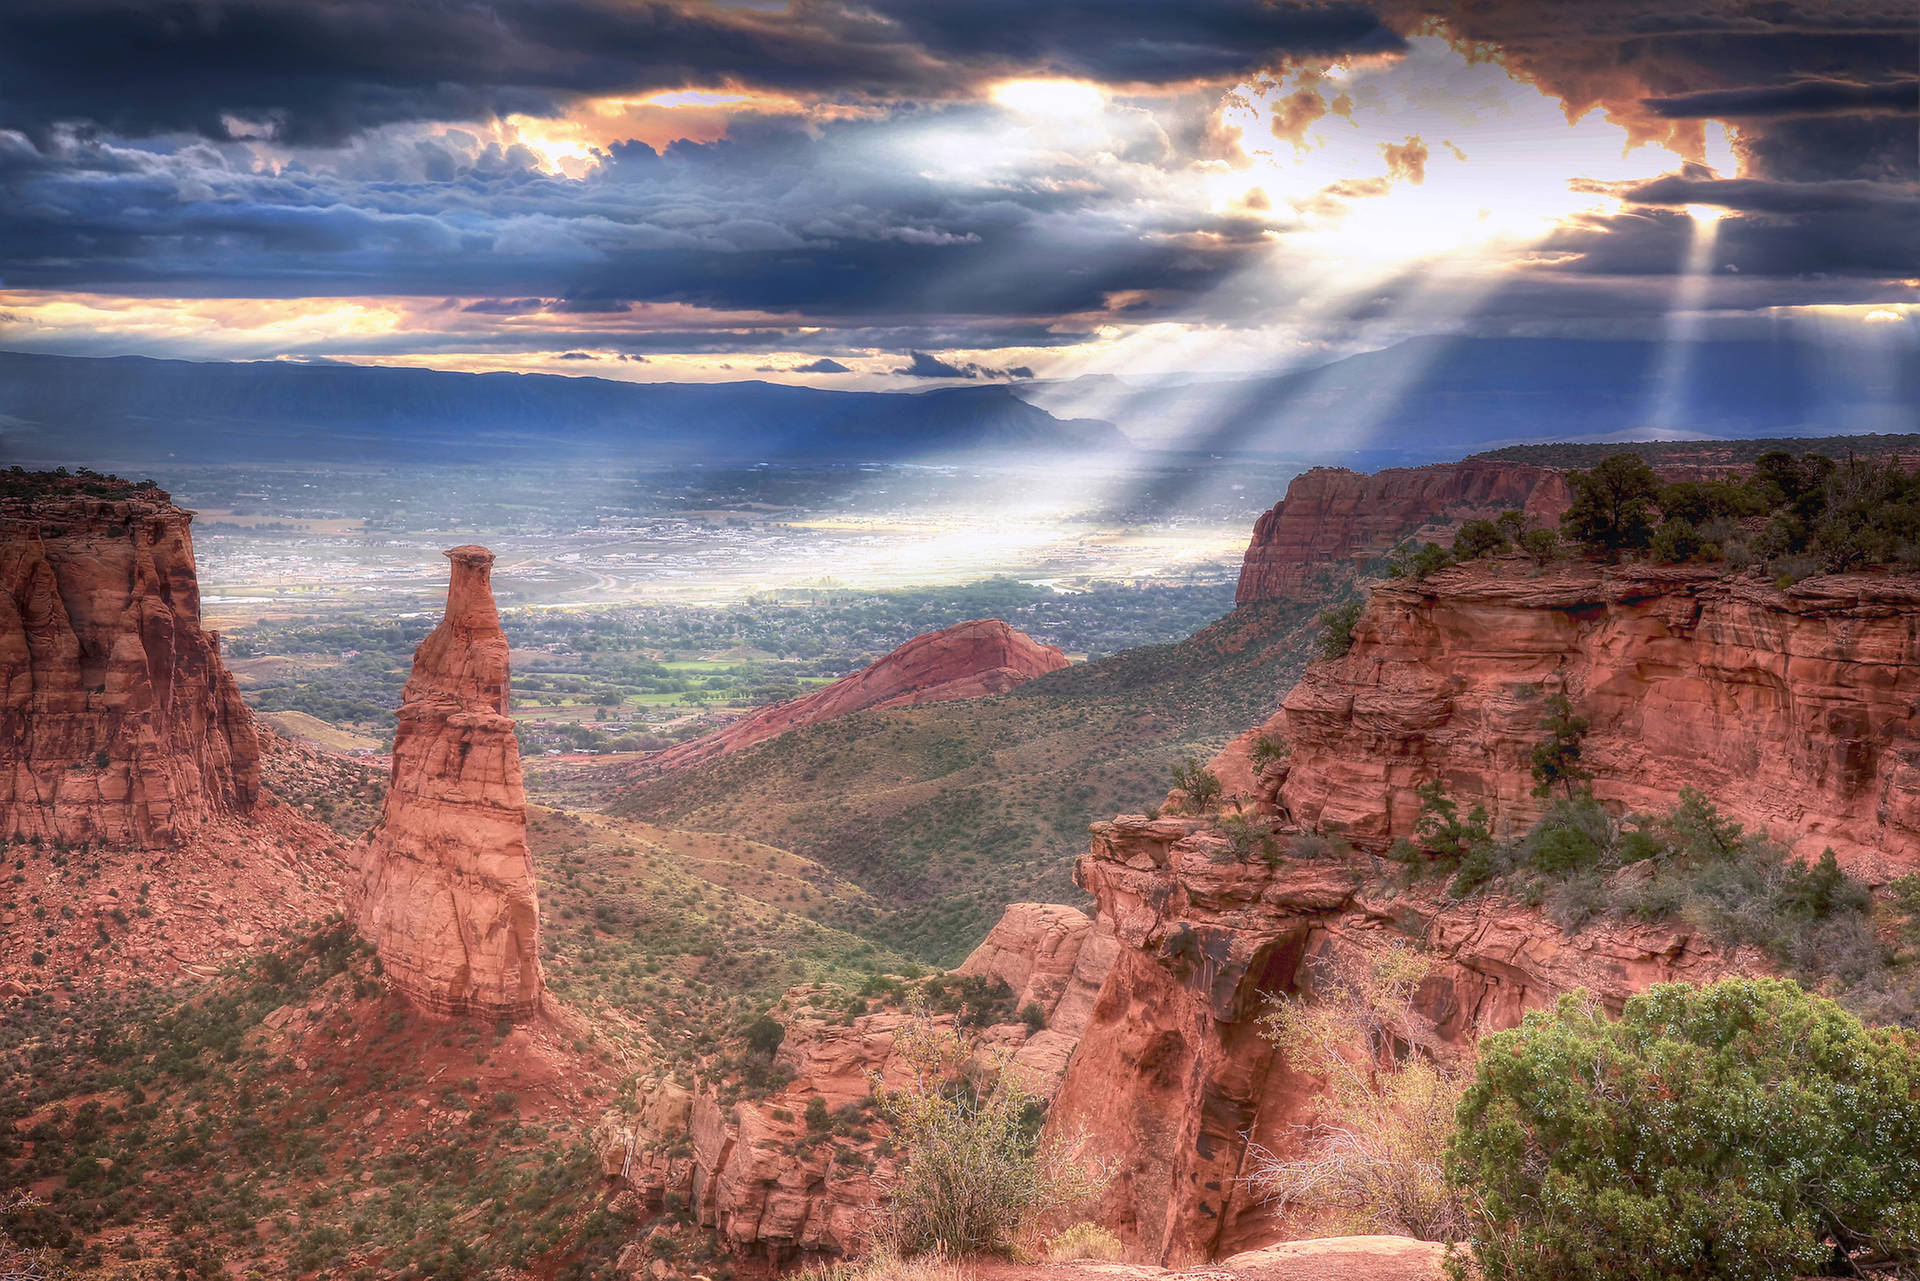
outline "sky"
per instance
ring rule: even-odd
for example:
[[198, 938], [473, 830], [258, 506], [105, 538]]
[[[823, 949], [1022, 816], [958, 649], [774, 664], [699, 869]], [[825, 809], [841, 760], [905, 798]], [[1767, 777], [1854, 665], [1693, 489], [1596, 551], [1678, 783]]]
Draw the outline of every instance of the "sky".
[[1426, 0], [865, 0], [0, 0], [0, 348], [63, 353], [341, 361], [681, 380], [763, 378], [818, 387], [899, 388], [1098, 375], [1208, 376], [1308, 366], [1424, 333], [1712, 338], [1800, 327], [1838, 342], [1914, 342], [1920, 333], [1920, 17], [1911, 0], [1479, 0], [1459, 5]]

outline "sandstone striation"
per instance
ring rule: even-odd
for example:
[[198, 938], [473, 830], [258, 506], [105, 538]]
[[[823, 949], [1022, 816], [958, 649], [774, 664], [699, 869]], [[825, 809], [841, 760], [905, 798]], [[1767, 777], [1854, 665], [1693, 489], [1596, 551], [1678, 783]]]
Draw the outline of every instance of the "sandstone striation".
[[1007, 692], [1023, 682], [1070, 665], [1060, 649], [1039, 643], [996, 618], [962, 623], [914, 638], [861, 671], [807, 695], [767, 707], [711, 733], [667, 749], [646, 761], [647, 770], [674, 770], [702, 764], [795, 729], [865, 710], [983, 697]]
[[173, 505], [164, 490], [112, 480], [21, 475], [0, 500], [0, 836], [134, 847], [175, 846], [206, 821], [248, 816], [259, 797], [259, 747], [253, 722], [219, 656], [217, 636], [202, 630], [189, 513]]
[[355, 874], [349, 904], [361, 931], [375, 945], [392, 983], [421, 1008], [444, 1014], [504, 1018], [528, 1017], [542, 1006], [543, 982], [538, 954], [538, 906], [528, 845], [520, 758], [509, 707], [508, 641], [501, 629], [490, 586], [491, 551], [465, 545], [446, 552], [452, 568], [445, 618], [417, 649], [399, 714], [390, 782], [380, 819], [354, 851]]
[[1360, 867], [1336, 861], [1239, 861], [1204, 819], [1124, 817], [1094, 826], [1091, 849], [1077, 864], [1076, 877], [1097, 899], [1100, 923], [1113, 929], [1119, 950], [1053, 1105], [1049, 1126], [1094, 1135], [1117, 1171], [1091, 1218], [1116, 1231], [1148, 1260], [1221, 1257], [1282, 1236], [1274, 1211], [1247, 1182], [1250, 1145], [1283, 1154], [1297, 1149], [1300, 1125], [1312, 1122], [1315, 1083], [1288, 1068], [1256, 1023], [1269, 996], [1311, 993], [1313, 964], [1321, 957], [1376, 950], [1392, 939], [1422, 939], [1437, 963], [1417, 1000], [1444, 1043], [1462, 1044], [1580, 987], [1617, 1009], [1631, 993], [1657, 981], [1718, 976], [1740, 964], [1686, 927], [1645, 925], [1594, 928], [1566, 938], [1535, 911], [1512, 904], [1387, 895], [1364, 885]]
[[1396, 581], [1375, 590], [1346, 657], [1311, 667], [1267, 728], [1293, 745], [1272, 803], [1286, 823], [1342, 832], [1357, 844], [1375, 849], [1412, 830], [1420, 810], [1415, 788], [1437, 777], [1453, 798], [1486, 806], [1497, 826], [1520, 831], [1547, 803], [1532, 796], [1531, 760], [1548, 696], [1561, 691], [1591, 723], [1582, 755], [1597, 798], [1627, 810], [1665, 810], [1683, 785], [1701, 790], [1730, 815], [1812, 856], [1830, 844], [1855, 874], [1876, 883], [1920, 867], [1920, 577], [1871, 574], [1811, 578], [1786, 589], [1712, 568], [1561, 564], [1537, 574], [1511, 560], [1445, 570], [1425, 582]]
[[1284, 499], [1258, 519], [1243, 561], [1235, 603], [1318, 594], [1352, 572], [1354, 560], [1380, 555], [1410, 536], [1421, 535], [1445, 543], [1460, 524], [1474, 518], [1492, 519], [1505, 510], [1522, 510], [1541, 524], [1554, 526], [1571, 499], [1562, 472], [1538, 466], [1471, 458], [1460, 462], [1363, 474], [1339, 468], [1315, 468], [1292, 478]]

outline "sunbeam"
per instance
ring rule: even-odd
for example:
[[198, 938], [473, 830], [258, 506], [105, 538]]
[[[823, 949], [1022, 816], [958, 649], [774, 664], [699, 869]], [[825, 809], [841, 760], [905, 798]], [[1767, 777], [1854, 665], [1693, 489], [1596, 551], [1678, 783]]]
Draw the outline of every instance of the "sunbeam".
[[1681, 271], [1674, 283], [1673, 301], [1665, 323], [1664, 339], [1653, 380], [1653, 398], [1644, 420], [1644, 434], [1656, 438], [1669, 438], [1682, 431], [1693, 352], [1699, 340], [1708, 293], [1720, 223], [1720, 210], [1711, 206], [1688, 206], [1688, 243]]

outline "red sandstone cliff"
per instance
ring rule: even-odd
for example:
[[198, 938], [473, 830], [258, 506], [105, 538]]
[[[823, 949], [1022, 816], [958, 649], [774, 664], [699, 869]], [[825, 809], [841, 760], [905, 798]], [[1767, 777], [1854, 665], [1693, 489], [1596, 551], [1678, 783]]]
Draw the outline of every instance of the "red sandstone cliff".
[[1070, 665], [1059, 649], [1039, 643], [996, 618], [962, 623], [914, 638], [861, 671], [807, 695], [767, 707], [711, 733], [667, 749], [644, 763], [647, 770], [674, 770], [704, 763], [792, 730], [863, 710], [981, 697], [1003, 693], [1028, 680]]
[[163, 491], [115, 482], [45, 477], [0, 501], [0, 836], [39, 836], [71, 843], [99, 841], [128, 846], [176, 845], [200, 823], [249, 814], [259, 794], [259, 748], [253, 723], [219, 657], [217, 637], [201, 629], [190, 520]]
[[1459, 462], [1362, 474], [1338, 468], [1316, 468], [1294, 477], [1283, 500], [1259, 518], [1244, 557], [1235, 603], [1303, 595], [1328, 586], [1359, 557], [1382, 554], [1407, 537], [1424, 532], [1444, 543], [1449, 531], [1470, 518], [1493, 518], [1505, 510], [1523, 510], [1542, 524], [1553, 526], [1571, 499], [1561, 472], [1527, 464], [1472, 459]]
[[1338, 861], [1237, 860], [1206, 820], [1126, 816], [1094, 826], [1091, 850], [1078, 861], [1075, 878], [1096, 897], [1100, 927], [1113, 930], [1119, 949], [1052, 1107], [1049, 1125], [1095, 1134], [1117, 1173], [1090, 1217], [1119, 1233], [1147, 1260], [1183, 1262], [1232, 1254], [1285, 1236], [1285, 1228], [1248, 1182], [1250, 1145], [1284, 1155], [1299, 1150], [1299, 1125], [1312, 1123], [1316, 1083], [1286, 1067], [1256, 1023], [1269, 995], [1310, 993], [1310, 961], [1343, 952], [1376, 950], [1391, 939], [1420, 939], [1437, 962], [1417, 1001], [1443, 1038], [1457, 1042], [1517, 1022], [1525, 1012], [1582, 986], [1616, 1009], [1627, 995], [1654, 982], [1719, 976], [1736, 963], [1683, 926], [1618, 926], [1564, 937], [1533, 910], [1495, 901], [1463, 904], [1431, 896], [1397, 896], [1363, 882], [1360, 867]]
[[[1811, 579], [1784, 590], [1718, 569], [1562, 564], [1543, 572], [1514, 557], [1375, 588], [1347, 656], [1313, 665], [1263, 730], [1291, 745], [1286, 763], [1256, 771], [1245, 735], [1213, 762], [1216, 773], [1280, 824], [1283, 853], [1299, 830], [1340, 831], [1365, 850], [1410, 833], [1420, 810], [1414, 788], [1436, 777], [1461, 804], [1480, 803], [1515, 830], [1539, 815], [1530, 768], [1548, 695], [1561, 690], [1592, 723], [1583, 757], [1600, 800], [1627, 808], [1667, 809], [1683, 785], [1701, 789], [1729, 814], [1813, 853], [1831, 843], [1859, 875], [1881, 880], [1920, 865], [1920, 578], [1874, 574]], [[1152, 1259], [1217, 1256], [1271, 1239], [1278, 1229], [1243, 1181], [1249, 1143], [1285, 1154], [1312, 1113], [1315, 1085], [1280, 1063], [1253, 1021], [1269, 994], [1311, 996], [1311, 958], [1417, 938], [1439, 962], [1418, 1000], [1445, 1039], [1467, 1040], [1582, 986], [1613, 1007], [1654, 981], [1710, 978], [1761, 964], [1675, 924], [1608, 924], [1565, 935], [1533, 909], [1495, 898], [1458, 903], [1433, 892], [1393, 894], [1359, 862], [1245, 859], [1206, 819], [1131, 817], [1095, 825], [1092, 845], [1075, 870], [1120, 948], [1055, 1101], [1052, 1122], [1097, 1132], [1121, 1171], [1097, 1215]]]
[[1445, 570], [1425, 582], [1397, 581], [1376, 589], [1358, 624], [1350, 654], [1311, 667], [1267, 728], [1292, 744], [1291, 762], [1276, 799], [1282, 817], [1301, 826], [1339, 830], [1362, 845], [1380, 846], [1411, 831], [1420, 809], [1414, 788], [1436, 777], [1456, 799], [1485, 804], [1497, 823], [1521, 829], [1541, 813], [1529, 767], [1548, 695], [1561, 690], [1592, 724], [1583, 752], [1597, 798], [1631, 809], [1665, 809], [1683, 785], [1701, 790], [1727, 813], [1813, 855], [1830, 844], [1857, 875], [1880, 882], [1920, 865], [1920, 577], [1859, 574], [1808, 579], [1786, 590], [1711, 568], [1560, 564], [1538, 574], [1514, 559]]
[[380, 819], [355, 850], [350, 906], [361, 930], [377, 949], [390, 980], [419, 1006], [443, 1014], [519, 1018], [539, 1010], [544, 989], [538, 954], [538, 909], [528, 845], [520, 758], [508, 707], [508, 647], [490, 590], [491, 551], [465, 545], [446, 552], [452, 567], [445, 618], [417, 649], [399, 715], [390, 784]]

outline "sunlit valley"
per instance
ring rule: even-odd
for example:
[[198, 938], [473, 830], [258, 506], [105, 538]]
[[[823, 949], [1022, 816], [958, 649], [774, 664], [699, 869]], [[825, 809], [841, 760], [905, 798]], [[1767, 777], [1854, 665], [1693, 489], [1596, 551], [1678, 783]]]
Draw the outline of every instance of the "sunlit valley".
[[4, 1280], [1369, 1281], [1911, 1278], [1920, 1268], [1920, 50], [1899, 5], [1440, 4], [553, 1], [537, 6], [82, 2], [0, 9], [0, 1245]]

